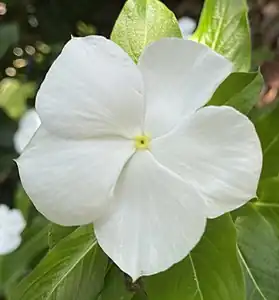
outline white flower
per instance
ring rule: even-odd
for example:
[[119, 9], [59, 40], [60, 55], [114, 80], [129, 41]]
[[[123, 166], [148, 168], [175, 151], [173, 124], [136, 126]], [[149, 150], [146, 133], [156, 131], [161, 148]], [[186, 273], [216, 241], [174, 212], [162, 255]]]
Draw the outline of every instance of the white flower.
[[14, 136], [14, 144], [15, 148], [18, 153], [21, 153], [29, 142], [39, 127], [41, 123], [40, 119], [38, 115], [35, 110], [36, 109], [30, 109], [24, 114], [20, 120], [18, 129]]
[[189, 37], [194, 31], [196, 27], [196, 21], [194, 19], [187, 17], [183, 17], [179, 19], [178, 22], [182, 35], [184, 39], [188, 39]]
[[147, 47], [136, 65], [122, 49], [110, 40], [96, 36], [71, 39], [49, 71], [37, 95], [36, 107], [43, 124], [18, 160], [19, 170], [23, 186], [39, 211], [52, 221], [64, 225], [80, 225], [94, 222], [95, 232], [100, 245], [122, 270], [131, 275], [134, 280], [143, 275], [153, 274], [164, 270], [185, 257], [199, 241], [205, 229], [206, 219], [216, 217], [239, 207], [255, 196], [262, 163], [261, 146], [253, 125], [246, 116], [229, 107], [203, 107], [211, 97], [216, 88], [232, 70], [232, 64], [206, 46], [187, 40], [172, 38], [163, 39]]
[[24, 229], [26, 225], [26, 223], [20, 211], [16, 209], [10, 209], [5, 205], [1, 204], [0, 207], [0, 255], [8, 254], [12, 252], [17, 249], [21, 242], [21, 236], [20, 236]]

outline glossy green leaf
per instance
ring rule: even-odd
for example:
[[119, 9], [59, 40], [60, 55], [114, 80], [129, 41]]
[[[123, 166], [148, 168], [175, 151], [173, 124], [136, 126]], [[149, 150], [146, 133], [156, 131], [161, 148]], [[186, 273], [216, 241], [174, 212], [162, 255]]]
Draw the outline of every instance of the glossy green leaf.
[[265, 180], [261, 182], [259, 190], [259, 200], [248, 206], [246, 215], [238, 218], [236, 224], [238, 235], [239, 252], [246, 272], [247, 286], [247, 296], [249, 300], [279, 300], [279, 272], [278, 274], [279, 266], [279, 177]]
[[145, 278], [145, 288], [149, 298], [153, 300], [237, 300], [245, 300], [244, 280], [242, 271], [237, 256], [235, 227], [229, 215], [225, 215], [220, 218], [208, 221], [207, 230], [200, 242], [187, 258], [177, 264], [167, 271], [157, 275]]
[[251, 49], [250, 34], [247, 15], [248, 13], [248, 8], [245, 0], [206, 0], [204, 6], [198, 27], [192, 38], [192, 39], [207, 45], [233, 62], [237, 71], [249, 71], [251, 62]]
[[127, 275], [124, 274], [117, 266], [113, 265], [109, 270], [109, 271], [105, 278], [105, 283], [104, 288], [101, 293], [98, 299], [99, 300], [131, 300], [135, 292], [128, 288], [127, 279]]
[[182, 37], [178, 23], [174, 15], [163, 3], [158, 0], [128, 0], [124, 6], [116, 22], [111, 35], [111, 39], [125, 50], [136, 63], [138, 59], [145, 47], [151, 43], [164, 37]]
[[0, 58], [6, 53], [9, 48], [10, 47], [18, 42], [19, 38], [19, 28], [17, 24], [15, 23], [9, 23], [5, 24], [1, 24], [0, 29]]
[[10, 298], [12, 300], [42, 300], [66, 300], [91, 300], [98, 295], [102, 288], [107, 266], [107, 257], [100, 249], [94, 236], [92, 226], [85, 226], [79, 228], [58, 243], [45, 257], [29, 276], [26, 277], [15, 289]]
[[51, 223], [49, 226], [48, 236], [48, 240], [49, 248], [51, 249], [61, 240], [66, 237], [70, 234], [75, 230], [78, 228], [74, 226], [64, 227], [66, 226], [61, 226], [57, 224]]
[[258, 72], [253, 73], [232, 73], [219, 87], [214, 94], [208, 105], [226, 105], [231, 106], [235, 108], [239, 111], [245, 114], [248, 114], [256, 104], [258, 101], [260, 92], [263, 86], [263, 80], [262, 75]]
[[22, 83], [16, 79], [4, 78], [0, 83], [0, 107], [6, 112], [8, 116], [14, 119], [18, 119], [25, 111], [27, 107], [26, 104], [27, 99], [35, 96], [36, 84], [32, 82]]
[[279, 172], [279, 159], [278, 155], [279, 151], [279, 104], [272, 110], [264, 114], [255, 120], [256, 128], [261, 141], [264, 158], [263, 163], [263, 167], [262, 174], [261, 178], [263, 179], [277, 176]]
[[47, 221], [41, 217], [36, 217], [33, 221], [29, 228], [24, 231], [23, 236], [23, 241], [19, 249], [12, 253], [2, 258], [1, 273], [2, 283], [3, 287], [8, 294], [14, 287], [20, 278], [31, 270], [31, 265], [36, 257], [41, 254], [47, 251]]

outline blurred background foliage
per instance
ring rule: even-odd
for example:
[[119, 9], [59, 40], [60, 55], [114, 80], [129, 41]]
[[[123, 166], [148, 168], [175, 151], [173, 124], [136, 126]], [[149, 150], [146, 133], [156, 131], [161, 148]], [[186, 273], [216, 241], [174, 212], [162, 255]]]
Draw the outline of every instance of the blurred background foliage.
[[[14, 147], [13, 137], [18, 127], [18, 122], [26, 110], [34, 106], [36, 92], [50, 66], [61, 50], [64, 44], [73, 36], [84, 36], [92, 34], [99, 34], [109, 37], [114, 23], [125, 1], [121, 0], [80, 0], [76, 1], [62, 0], [0, 0], [0, 203], [5, 203], [12, 207], [20, 208], [30, 225], [23, 237], [23, 246], [12, 257], [11, 261], [7, 260], [0, 275], [0, 281], [5, 282], [5, 288], [10, 289], [17, 280], [21, 277], [40, 259], [47, 249], [47, 234], [46, 222], [42, 217], [38, 217], [25, 194], [19, 185], [17, 170], [13, 161], [18, 155]], [[264, 107], [276, 99], [279, 86], [279, 0], [249, 0], [251, 30], [253, 45], [253, 69], [257, 69], [261, 65], [266, 85], [261, 95], [259, 107]], [[202, 0], [164, 0], [168, 7], [175, 12], [177, 18], [188, 16], [198, 21], [203, 2]]]

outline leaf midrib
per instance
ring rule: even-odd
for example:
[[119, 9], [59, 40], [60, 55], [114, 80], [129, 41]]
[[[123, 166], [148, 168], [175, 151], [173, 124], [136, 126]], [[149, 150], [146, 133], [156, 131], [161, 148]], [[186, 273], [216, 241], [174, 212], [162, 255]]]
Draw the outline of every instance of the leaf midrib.
[[257, 283], [257, 282], [249, 268], [249, 267], [246, 262], [241, 252], [241, 251], [237, 245], [237, 249], [239, 256], [239, 257], [241, 260], [250, 278], [259, 294], [262, 298], [264, 300], [268, 300], [263, 293], [260, 288], [258, 284]]
[[[63, 274], [63, 275], [54, 286], [45, 299], [45, 300], [49, 300], [58, 287], [66, 278], [75, 268], [80, 262], [90, 251], [95, 246], [97, 242], [96, 238], [92, 241], [91, 241], [87, 248], [82, 253], [78, 258], [74, 264], [70, 267], [68, 271]], [[37, 280], [33, 281], [31, 285], [26, 289], [22, 296], [22, 298], [25, 296], [32, 287], [33, 285], [39, 281], [40, 281], [41, 277], [40, 276]]]
[[226, 6], [225, 9], [223, 16], [223, 17], [219, 23], [216, 31], [215, 34], [214, 38], [211, 44], [212, 49], [216, 49], [216, 46], [219, 39], [219, 37], [221, 34], [221, 30], [225, 21], [225, 16], [227, 15], [228, 11], [228, 6]]
[[88, 245], [88, 247], [80, 256], [68, 271], [64, 274], [51, 291], [49, 295], [46, 299], [47, 300], [49, 300], [52, 295], [58, 287], [60, 284], [60, 283], [64, 281], [65, 279], [82, 260], [90, 251], [95, 246], [97, 242], [95, 238], [93, 242]]
[[201, 300], [205, 300], [204, 299], [199, 283], [199, 281], [196, 270], [193, 259], [192, 258], [191, 253], [188, 254], [189, 258], [192, 268], [194, 276], [195, 282], [196, 282], [197, 290], [199, 294]]

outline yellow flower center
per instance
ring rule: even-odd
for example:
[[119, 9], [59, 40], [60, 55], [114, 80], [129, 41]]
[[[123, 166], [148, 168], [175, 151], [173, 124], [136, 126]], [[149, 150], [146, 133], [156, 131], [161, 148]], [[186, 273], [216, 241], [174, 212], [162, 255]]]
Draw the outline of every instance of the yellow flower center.
[[150, 140], [151, 140], [149, 136], [145, 135], [139, 135], [134, 138], [135, 144], [135, 148], [138, 150], [144, 150], [149, 149], [150, 144]]

